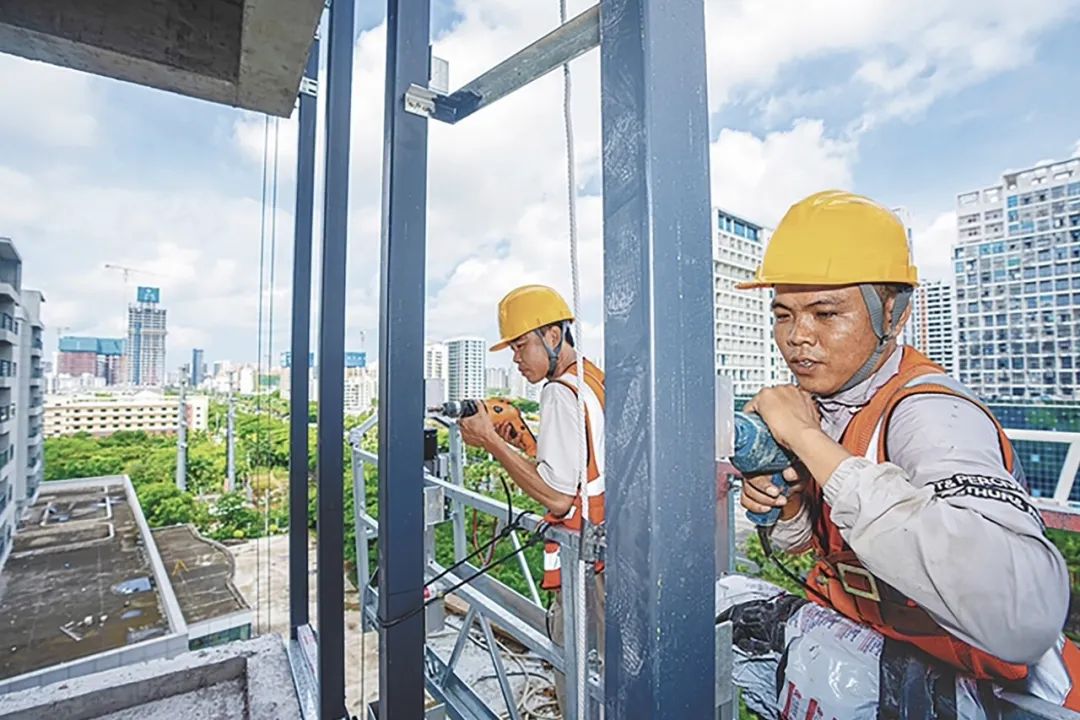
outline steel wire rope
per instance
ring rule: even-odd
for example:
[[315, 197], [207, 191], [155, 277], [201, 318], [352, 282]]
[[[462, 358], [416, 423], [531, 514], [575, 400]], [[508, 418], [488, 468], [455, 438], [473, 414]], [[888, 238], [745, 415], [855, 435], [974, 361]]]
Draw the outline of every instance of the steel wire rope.
[[[268, 337], [266, 347], [268, 373], [272, 362], [274, 335], [274, 313], [277, 223], [279, 163], [280, 159], [279, 142], [279, 118], [274, 118], [274, 156], [272, 180], [272, 201], [270, 207], [270, 250], [268, 314], [267, 331]], [[266, 626], [268, 631], [272, 632], [272, 618], [273, 588], [272, 570], [273, 564], [270, 528], [270, 508], [273, 467], [267, 468], [266, 484], [264, 488], [264, 533], [266, 549]], [[271, 444], [270, 408], [267, 407], [264, 422], [268, 448]]]
[[[256, 420], [255, 427], [255, 447], [260, 448], [262, 406], [261, 385], [263, 342], [263, 319], [265, 283], [266, 217], [267, 195], [267, 180], [269, 160], [269, 116], [264, 114], [264, 120], [260, 228], [259, 255], [259, 295], [257, 317], [257, 343], [255, 397]], [[262, 619], [261, 558], [259, 544], [256, 538], [254, 545], [256, 563], [255, 582], [256, 604], [256, 634], [260, 633], [262, 628]], [[253, 478], [248, 477], [248, 489], [254, 502]]]

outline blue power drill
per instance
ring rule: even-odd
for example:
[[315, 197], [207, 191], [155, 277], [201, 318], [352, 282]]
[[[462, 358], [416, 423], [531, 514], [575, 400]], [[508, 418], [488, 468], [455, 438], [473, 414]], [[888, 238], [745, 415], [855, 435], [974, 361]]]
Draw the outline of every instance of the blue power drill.
[[[786, 494], [788, 485], [782, 476], [782, 471], [791, 466], [796, 460], [794, 456], [776, 442], [763, 420], [755, 413], [735, 412], [734, 453], [730, 462], [745, 477], [772, 473], [771, 481]], [[763, 535], [779, 520], [780, 508], [775, 507], [765, 513], [756, 513], [747, 511], [747, 517], [758, 527], [759, 535]]]

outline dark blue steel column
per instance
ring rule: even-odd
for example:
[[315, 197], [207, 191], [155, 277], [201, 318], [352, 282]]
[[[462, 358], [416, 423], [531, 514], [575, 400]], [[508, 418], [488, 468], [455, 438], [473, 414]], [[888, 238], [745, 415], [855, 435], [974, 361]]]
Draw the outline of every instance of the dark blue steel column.
[[[292, 292], [290, 394], [289, 527], [290, 628], [292, 638], [297, 638], [297, 628], [309, 623], [308, 564], [308, 470], [309, 458], [308, 427], [309, 409], [308, 358], [310, 343], [311, 287], [312, 273], [312, 234], [316, 148], [317, 98], [302, 82], [299, 104], [299, 125]], [[318, 80], [319, 42], [316, 37], [310, 49], [304, 78], [313, 81]]]
[[606, 713], [609, 718], [709, 718], [715, 714], [714, 572], [715, 518], [713, 310], [703, 0], [601, 0], [601, 70], [603, 157], [605, 356], [607, 363], [607, 560]]
[[344, 355], [352, 68], [354, 48], [354, 0], [335, 0], [330, 7], [327, 82], [326, 172], [319, 325], [318, 362], [319, 369], [317, 458], [318, 496], [317, 526], [318, 542], [317, 612], [319, 647], [319, 711], [321, 720], [338, 720], [346, 716], [344, 663], [343, 500], [343, 409]]
[[424, 614], [418, 611], [423, 602], [423, 422], [424, 418], [423, 345], [424, 338], [427, 146], [427, 119], [404, 111], [404, 97], [411, 83], [427, 88], [429, 75], [430, 0], [387, 0], [387, 66], [385, 102], [380, 321], [379, 474], [379, 615], [387, 625], [380, 631], [380, 717], [396, 720], [422, 720], [424, 701], [424, 673], [423, 666]]

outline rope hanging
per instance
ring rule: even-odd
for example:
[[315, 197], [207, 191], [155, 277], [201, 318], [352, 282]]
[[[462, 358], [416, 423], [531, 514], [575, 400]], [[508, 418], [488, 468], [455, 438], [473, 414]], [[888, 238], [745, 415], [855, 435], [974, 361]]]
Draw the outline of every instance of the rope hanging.
[[[569, 63], [563, 63], [563, 115], [566, 145], [569, 237], [573, 312], [573, 332], [577, 346], [576, 379], [578, 414], [578, 484], [582, 510], [582, 527], [579, 539], [579, 560], [575, 569], [577, 576], [576, 591], [574, 601], [575, 618], [577, 711], [579, 719], [586, 715], [588, 642], [587, 637], [586, 579], [588, 574], [585, 549], [590, 523], [587, 466], [587, 447], [584, 392], [586, 388], [582, 336], [580, 328], [580, 295], [577, 224], [575, 149], [571, 101], [572, 97], [572, 77]], [[565, 24], [567, 20], [566, 0], [559, 0], [560, 23]]]

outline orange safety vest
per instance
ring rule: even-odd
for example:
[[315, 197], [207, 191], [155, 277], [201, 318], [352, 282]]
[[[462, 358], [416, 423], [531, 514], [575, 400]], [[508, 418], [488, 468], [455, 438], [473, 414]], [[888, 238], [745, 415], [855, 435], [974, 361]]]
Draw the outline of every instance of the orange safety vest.
[[[808, 585], [820, 591], [824, 597], [810, 593], [811, 598], [855, 621], [872, 627], [883, 635], [912, 645], [952, 667], [979, 679], [1010, 682], [1024, 679], [1028, 673], [1027, 665], [1006, 662], [955, 637], [938, 625], [924, 609], [863, 567], [830, 518], [830, 510], [819, 487], [809, 499], [814, 518], [813, 543], [818, 560], [808, 578]], [[866, 456], [876, 438], [878, 464], [888, 460], [886, 441], [888, 424], [894, 410], [903, 399], [918, 394], [942, 394], [972, 399], [947, 386], [925, 381], [912, 385], [914, 379], [931, 374], [944, 374], [944, 370], [913, 348], [905, 347], [898, 371], [852, 419], [841, 440], [843, 447], [856, 456]], [[1080, 651], [1067, 639], [1065, 660], [1073, 680], [1073, 691], [1066, 702], [1066, 707], [1080, 706]], [[999, 422], [987, 408], [976, 403], [995, 424], [1006, 469], [1013, 473], [1014, 455], [1012, 446]]]
[[[598, 525], [604, 523], [604, 479], [599, 470], [594, 450], [588, 407], [585, 407], [585, 417], [587, 452], [587, 484], [590, 524]], [[547, 590], [558, 590], [561, 586], [561, 565], [558, 542], [546, 541], [544, 551], [544, 574], [541, 586]], [[569, 511], [560, 518], [549, 512], [544, 517], [545, 522], [552, 526], [561, 525], [571, 530], [580, 532], [582, 525], [582, 504], [579, 490]], [[605, 405], [604, 372], [585, 359], [585, 383], [596, 396], [602, 409]], [[577, 397], [577, 384], [560, 379], [550, 381], [566, 386]], [[576, 362], [565, 374], [576, 375]], [[598, 572], [602, 570], [602, 564], [598, 562], [596, 568]]]

